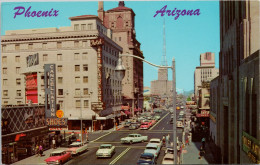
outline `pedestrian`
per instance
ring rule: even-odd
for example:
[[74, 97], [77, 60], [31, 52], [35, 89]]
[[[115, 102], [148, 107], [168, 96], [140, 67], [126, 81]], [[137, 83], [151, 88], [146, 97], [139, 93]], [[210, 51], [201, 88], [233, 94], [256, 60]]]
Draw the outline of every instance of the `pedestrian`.
[[186, 139], [186, 145], [189, 145], [189, 140], [187, 136]]
[[53, 136], [52, 145], [53, 147], [51, 148], [55, 149], [56, 147], [56, 142]]
[[191, 136], [189, 132], [188, 139], [188, 145], [189, 145], [191, 141]]
[[162, 143], [163, 141], [163, 146], [165, 146], [165, 142], [166, 140], [164, 135], [163, 134]]
[[205, 149], [205, 138], [203, 136], [202, 141], [201, 139], [203, 149]]
[[36, 156], [39, 156], [39, 146], [37, 142], [35, 150], [36, 152]]
[[101, 124], [101, 132], [103, 132], [103, 124]]
[[202, 146], [201, 145], [199, 155], [199, 159], [200, 159], [204, 156], [205, 152]]
[[40, 156], [43, 156], [43, 149], [42, 145], [39, 146]]

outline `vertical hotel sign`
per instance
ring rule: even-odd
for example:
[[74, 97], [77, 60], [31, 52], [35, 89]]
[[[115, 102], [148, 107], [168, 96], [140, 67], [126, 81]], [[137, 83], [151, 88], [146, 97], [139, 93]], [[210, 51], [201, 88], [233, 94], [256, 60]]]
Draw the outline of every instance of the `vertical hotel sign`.
[[56, 104], [56, 75], [55, 64], [45, 64], [44, 67], [45, 86], [45, 109], [46, 107], [45, 115], [46, 119], [49, 118], [56, 118], [56, 109], [57, 111]]
[[105, 110], [105, 104], [104, 106], [103, 101], [102, 84], [102, 46], [104, 43], [104, 39], [102, 38], [97, 38], [99, 39], [95, 39], [90, 41], [91, 47], [97, 47], [97, 69], [98, 85], [98, 103], [96, 104], [101, 104]]

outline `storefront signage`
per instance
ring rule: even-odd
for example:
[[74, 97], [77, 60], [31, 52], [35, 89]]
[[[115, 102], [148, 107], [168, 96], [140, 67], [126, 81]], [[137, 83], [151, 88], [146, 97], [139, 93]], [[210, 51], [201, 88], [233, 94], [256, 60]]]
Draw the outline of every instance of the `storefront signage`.
[[30, 55], [26, 57], [27, 67], [29, 67], [34, 66], [39, 64], [39, 55], [37, 52], [36, 54]]
[[103, 103], [101, 102], [92, 102], [91, 105], [91, 109], [94, 110], [103, 110]]
[[57, 110], [56, 115], [58, 118], [62, 118], [64, 116], [64, 112], [61, 110]]
[[45, 85], [45, 106], [46, 110], [45, 115], [46, 113], [46, 118], [56, 118], [56, 109], [57, 111], [56, 104], [56, 68], [55, 64], [45, 64], [44, 67]]
[[197, 117], [209, 117], [209, 111], [205, 110], [201, 110], [201, 113], [197, 113], [196, 116]]
[[68, 130], [67, 126], [66, 128], [50, 127], [49, 127], [49, 131], [55, 131]]
[[103, 38], [99, 38], [97, 39], [91, 40], [90, 43], [92, 47], [96, 46], [100, 46], [104, 44], [104, 39]]
[[258, 164], [260, 163], [260, 156], [259, 158], [260, 150], [260, 141], [246, 133], [247, 132], [243, 132], [242, 141], [243, 147], [243, 151], [247, 153], [248, 156], [253, 163]]
[[65, 118], [46, 118], [46, 125], [50, 127], [67, 127], [67, 120], [69, 119]]

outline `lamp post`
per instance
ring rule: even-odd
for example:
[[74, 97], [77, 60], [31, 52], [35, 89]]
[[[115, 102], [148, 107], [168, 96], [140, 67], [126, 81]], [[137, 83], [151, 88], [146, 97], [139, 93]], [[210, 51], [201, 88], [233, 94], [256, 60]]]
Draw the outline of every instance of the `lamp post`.
[[173, 137], [174, 151], [174, 155], [175, 165], [177, 162], [177, 154], [176, 135], [176, 82], [175, 65], [175, 60], [173, 57], [172, 62], [172, 66], [166, 66], [156, 65], [149, 62], [140, 57], [130, 54], [120, 54], [119, 57], [118, 63], [115, 70], [118, 77], [121, 81], [124, 77], [125, 73], [125, 68], [122, 64], [122, 62], [121, 57], [124, 56], [131, 57], [139, 59], [143, 62], [145, 62], [153, 66], [160, 68], [168, 68], [172, 69], [172, 75], [173, 73], [172, 82], [173, 88], [172, 86], [173, 92], [173, 111], [174, 109], [173, 118]]

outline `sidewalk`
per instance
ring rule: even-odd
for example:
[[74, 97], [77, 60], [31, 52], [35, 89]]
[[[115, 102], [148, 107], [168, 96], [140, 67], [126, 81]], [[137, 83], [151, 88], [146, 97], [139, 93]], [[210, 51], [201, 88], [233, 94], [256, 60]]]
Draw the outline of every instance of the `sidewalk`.
[[199, 148], [201, 145], [201, 143], [199, 142], [191, 142], [190, 145], [185, 146], [185, 148], [183, 150], [183, 163], [181, 164], [215, 164], [214, 156], [213, 155], [207, 143], [206, 142], [205, 151], [205, 156], [200, 159], [199, 158]]

